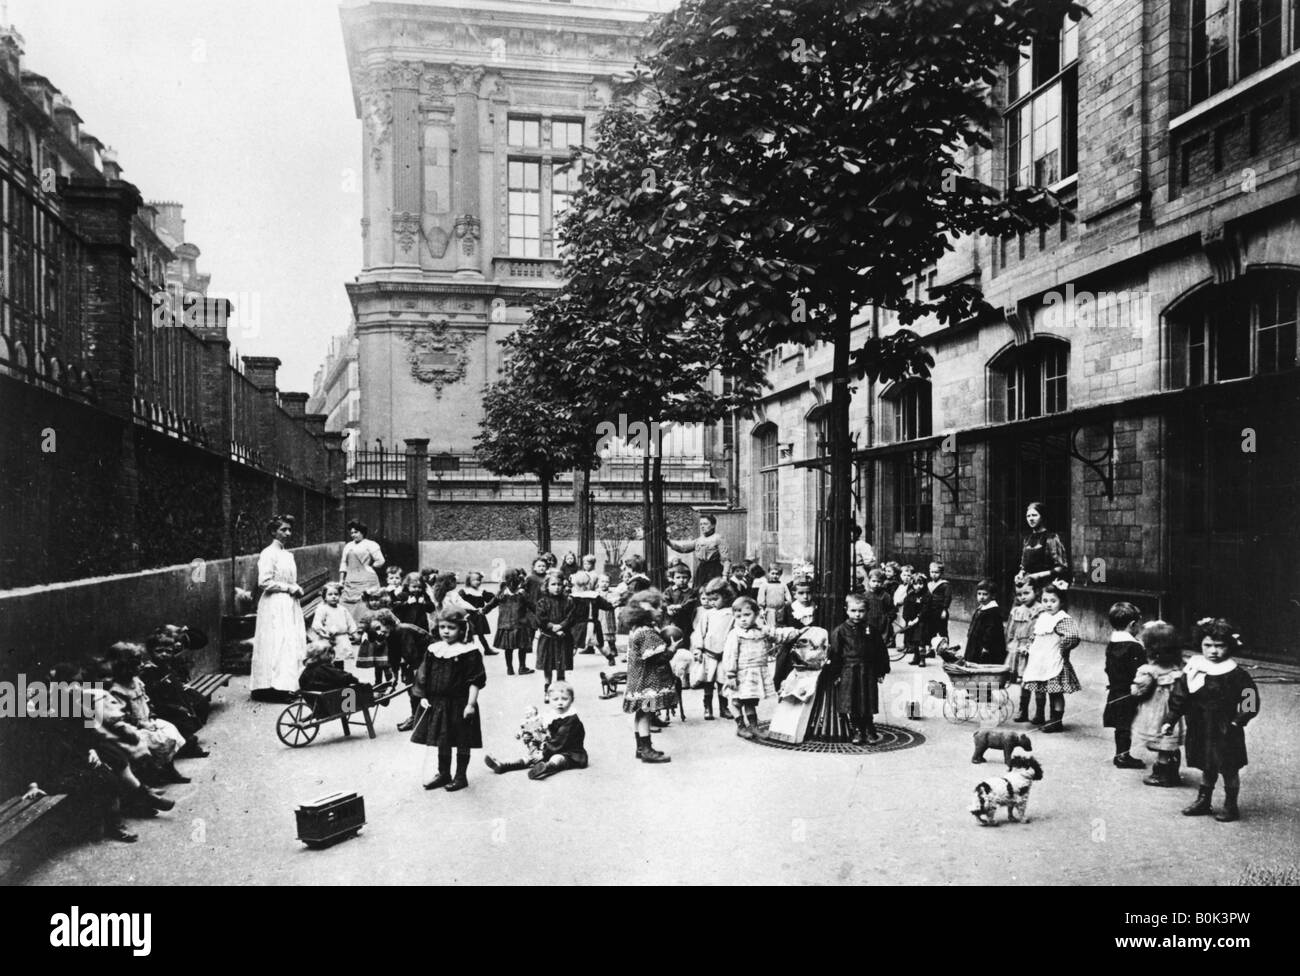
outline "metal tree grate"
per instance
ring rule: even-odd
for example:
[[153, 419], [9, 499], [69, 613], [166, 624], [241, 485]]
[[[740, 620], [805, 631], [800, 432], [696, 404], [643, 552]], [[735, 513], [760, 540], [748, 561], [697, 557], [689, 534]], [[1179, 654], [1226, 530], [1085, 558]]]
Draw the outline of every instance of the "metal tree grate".
[[906, 728], [877, 723], [877, 732], [883, 736], [882, 741], [874, 745], [856, 745], [850, 742], [807, 741], [800, 743], [791, 743], [766, 738], [766, 732], [770, 724], [765, 722], [758, 725], [758, 734], [752, 741], [765, 746], [786, 750], [830, 754], [865, 754], [899, 750], [921, 745], [926, 741], [921, 733]]

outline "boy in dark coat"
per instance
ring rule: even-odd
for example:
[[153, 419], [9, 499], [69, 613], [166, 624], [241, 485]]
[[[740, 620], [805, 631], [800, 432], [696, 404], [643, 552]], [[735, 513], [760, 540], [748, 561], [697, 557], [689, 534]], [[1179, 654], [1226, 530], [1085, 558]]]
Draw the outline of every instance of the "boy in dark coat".
[[[882, 740], [874, 725], [874, 715], [879, 709], [879, 683], [889, 671], [889, 661], [883, 640], [868, 631], [867, 623], [869, 612], [868, 598], [861, 594], [850, 594], [846, 600], [848, 619], [837, 627], [830, 637], [828, 665], [836, 682], [835, 704], [839, 712], [845, 716], [853, 729], [854, 744], [874, 744]], [[883, 585], [883, 572], [879, 576]]]
[[327, 692], [353, 688], [352, 700], [343, 711], [350, 713], [373, 705], [373, 688], [370, 684], [361, 682], [356, 676], [335, 665], [335, 654], [331, 644], [322, 641], [311, 644], [307, 649], [305, 666], [299, 677], [299, 686], [302, 691]]
[[972, 618], [968, 631], [964, 658], [966, 662], [974, 664], [1004, 664], [1007, 655], [1004, 623], [1000, 608], [993, 597], [996, 587], [992, 580], [984, 579], [977, 584], [976, 595], [978, 606]]
[[1181, 812], [1188, 817], [1212, 814], [1211, 799], [1219, 774], [1224, 778], [1225, 806], [1215, 817], [1220, 823], [1238, 820], [1239, 770], [1248, 763], [1243, 729], [1259, 712], [1260, 702], [1258, 690], [1252, 677], [1231, 658], [1240, 645], [1240, 637], [1226, 620], [1205, 618], [1197, 624], [1201, 635], [1201, 654], [1191, 659], [1173, 686], [1167, 706], [1163, 731], [1169, 735], [1180, 717], [1185, 717], [1187, 729], [1185, 748], [1188, 767], [1202, 769], [1203, 779], [1196, 801]]
[[1103, 727], [1114, 728], [1115, 755], [1113, 763], [1117, 768], [1144, 769], [1146, 764], [1131, 755], [1132, 727], [1140, 702], [1130, 691], [1137, 671], [1147, 660], [1143, 645], [1136, 635], [1142, 612], [1131, 602], [1118, 602], [1110, 608], [1108, 615], [1112, 630], [1105, 654], [1105, 670], [1108, 681], [1108, 694], [1103, 713]]
[[949, 612], [952, 596], [950, 583], [943, 576], [944, 564], [938, 561], [929, 563], [929, 579], [927, 584], [928, 596], [921, 611], [921, 640], [924, 656], [935, 656], [930, 648], [934, 637], [938, 635], [948, 639], [948, 624]]

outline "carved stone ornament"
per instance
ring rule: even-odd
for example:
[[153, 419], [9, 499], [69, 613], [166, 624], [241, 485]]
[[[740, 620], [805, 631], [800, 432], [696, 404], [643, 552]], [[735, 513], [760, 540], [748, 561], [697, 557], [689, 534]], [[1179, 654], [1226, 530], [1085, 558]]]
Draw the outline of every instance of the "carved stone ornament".
[[446, 73], [431, 67], [426, 67], [420, 76], [419, 85], [419, 98], [421, 107], [426, 108], [446, 104], [446, 87], [449, 79]]
[[424, 66], [420, 62], [392, 61], [387, 63], [392, 81], [392, 84], [396, 87], [407, 89], [417, 89], [420, 84]]
[[394, 237], [403, 252], [409, 254], [419, 238], [420, 228], [420, 219], [419, 214], [406, 211], [399, 211], [393, 214], [393, 227]]
[[424, 233], [425, 240], [431, 255], [435, 259], [443, 258], [450, 243], [451, 235], [437, 222], [437, 218], [426, 218]]
[[407, 327], [404, 335], [408, 348], [408, 360], [412, 376], [419, 381], [433, 386], [436, 397], [440, 398], [444, 387], [460, 381], [466, 376], [469, 358], [468, 347], [471, 337], [468, 333], [450, 328], [448, 320], [439, 319], [422, 326]]
[[457, 94], [477, 94], [479, 85], [487, 71], [483, 65], [473, 66], [467, 66], [459, 64], [454, 64], [449, 67], [449, 72], [454, 83]]
[[475, 249], [475, 242], [480, 239], [481, 229], [481, 221], [476, 216], [467, 214], [458, 217], [455, 222], [454, 227], [455, 236], [461, 240], [463, 253], [467, 256], [473, 256]]
[[375, 169], [382, 166], [383, 148], [390, 138], [393, 115], [391, 85], [391, 79], [386, 66], [374, 66], [358, 70], [355, 80], [362, 109], [362, 119], [370, 140], [370, 150]]

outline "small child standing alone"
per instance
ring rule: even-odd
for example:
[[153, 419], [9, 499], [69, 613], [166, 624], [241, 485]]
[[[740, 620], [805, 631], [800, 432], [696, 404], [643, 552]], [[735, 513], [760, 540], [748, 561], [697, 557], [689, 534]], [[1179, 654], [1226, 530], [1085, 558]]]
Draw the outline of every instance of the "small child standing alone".
[[1138, 710], [1138, 699], [1133, 696], [1131, 688], [1139, 668], [1145, 663], [1146, 653], [1136, 633], [1141, 614], [1139, 609], [1131, 602], [1117, 602], [1109, 609], [1108, 616], [1112, 631], [1105, 655], [1105, 671], [1108, 681], [1108, 694], [1103, 713], [1103, 727], [1114, 729], [1115, 756], [1112, 763], [1118, 768], [1133, 769], [1144, 769], [1146, 764], [1131, 755], [1132, 725]]
[[[836, 707], [848, 720], [853, 730], [852, 743], [872, 745], [881, 742], [881, 737], [874, 726], [874, 716], [879, 710], [879, 685], [889, 670], [888, 656], [882, 635], [873, 634], [868, 626], [869, 600], [861, 594], [849, 594], [846, 600], [846, 621], [838, 626], [831, 635], [828, 664], [836, 678]], [[879, 582], [883, 593], [883, 573], [878, 580], [869, 579], [873, 585]], [[881, 573], [873, 569], [872, 574]]]
[[[486, 674], [481, 652], [469, 640], [467, 616], [461, 611], [445, 610], [439, 613], [437, 626], [439, 640], [429, 646], [416, 674], [413, 691], [419, 699], [422, 708], [411, 738], [414, 743], [438, 748], [438, 775], [423, 786], [427, 791], [443, 787], [449, 792], [465, 789], [471, 748], [482, 748], [482, 734], [477, 702], [480, 691], [486, 685]], [[451, 773], [451, 758], [453, 748], [456, 752], [456, 769], [454, 778]]]

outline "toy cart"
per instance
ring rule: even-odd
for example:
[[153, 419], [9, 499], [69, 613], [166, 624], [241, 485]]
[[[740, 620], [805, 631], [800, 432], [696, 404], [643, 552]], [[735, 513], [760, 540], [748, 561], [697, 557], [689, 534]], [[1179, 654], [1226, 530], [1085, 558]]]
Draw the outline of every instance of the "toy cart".
[[[321, 692], [301, 691], [297, 693], [298, 697], [281, 712], [276, 723], [276, 734], [283, 743], [292, 748], [304, 747], [314, 741], [321, 726], [328, 722], [339, 721], [346, 736], [350, 737], [352, 726], [363, 726], [371, 739], [376, 737], [373, 718], [373, 710], [406, 693], [410, 686], [379, 685], [375, 688], [373, 698], [363, 704], [355, 688], [344, 688]], [[363, 718], [353, 718], [358, 712]]]
[[943, 700], [943, 715], [949, 722], [958, 723], [976, 718], [989, 723], [1008, 721], [1013, 714], [1014, 706], [1006, 687], [1011, 677], [1011, 670], [1009, 666], [956, 663], [946, 663], [942, 666], [950, 684], [930, 682], [928, 689], [931, 696]]

